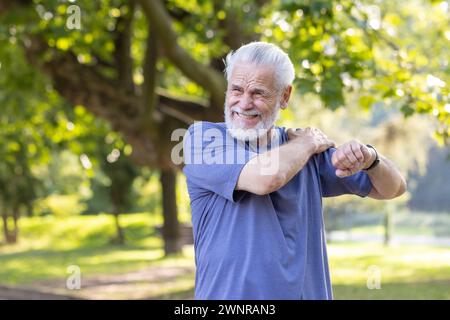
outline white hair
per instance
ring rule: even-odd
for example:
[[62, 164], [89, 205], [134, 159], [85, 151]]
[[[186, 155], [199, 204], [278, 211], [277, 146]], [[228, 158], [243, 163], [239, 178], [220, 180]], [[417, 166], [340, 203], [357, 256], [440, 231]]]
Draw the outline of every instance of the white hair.
[[224, 61], [225, 65], [225, 70], [224, 70], [227, 81], [230, 79], [235, 62], [251, 63], [260, 66], [273, 67], [275, 71], [275, 85], [278, 90], [284, 89], [293, 82], [295, 75], [294, 67], [288, 55], [276, 45], [264, 42], [252, 42], [238, 48], [235, 52], [231, 51], [226, 57]]

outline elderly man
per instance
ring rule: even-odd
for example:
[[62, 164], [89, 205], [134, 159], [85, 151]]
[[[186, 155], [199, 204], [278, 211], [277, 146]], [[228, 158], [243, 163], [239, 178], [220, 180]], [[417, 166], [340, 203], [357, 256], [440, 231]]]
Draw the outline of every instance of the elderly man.
[[322, 198], [347, 194], [378, 199], [392, 199], [405, 193], [406, 183], [392, 162], [376, 152], [374, 147], [352, 140], [337, 148], [331, 140], [319, 130], [310, 128], [291, 130], [274, 126], [280, 109], [287, 108], [294, 77], [294, 68], [288, 56], [277, 46], [261, 42], [252, 42], [227, 55], [225, 71], [228, 83], [225, 106], [225, 123], [198, 122], [190, 127], [184, 141], [185, 171], [191, 203], [196, 265], [195, 299], [332, 299], [322, 208]]

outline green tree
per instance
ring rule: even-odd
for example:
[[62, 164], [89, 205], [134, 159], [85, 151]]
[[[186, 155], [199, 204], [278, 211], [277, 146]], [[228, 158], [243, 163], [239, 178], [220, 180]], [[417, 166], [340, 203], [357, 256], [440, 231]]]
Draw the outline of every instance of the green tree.
[[116, 237], [112, 239], [112, 242], [118, 244], [125, 244], [125, 237], [119, 221], [119, 214], [131, 206], [131, 194], [133, 182], [139, 173], [136, 167], [124, 152], [124, 148], [112, 147], [114, 148], [107, 148], [111, 145], [99, 143], [98, 153], [100, 153], [100, 166], [102, 170], [110, 180], [110, 183], [108, 187], [112, 206], [112, 215], [113, 213], [116, 229]]
[[[222, 120], [225, 84], [222, 74], [222, 59], [229, 51], [247, 42], [260, 39], [275, 42], [288, 51], [297, 68], [296, 84], [301, 93], [311, 92], [318, 95], [325, 106], [333, 109], [346, 104], [344, 93], [352, 90], [360, 92], [359, 104], [363, 108], [368, 108], [381, 101], [401, 109], [404, 114], [427, 113], [438, 119], [437, 135], [444, 143], [449, 136], [448, 45], [448, 8], [435, 1], [420, 0], [397, 2], [309, 0], [210, 0], [183, 1], [179, 0], [113, 0], [64, 2], [53, 0], [23, 0], [15, 2], [0, 1], [1, 42], [21, 44], [28, 61], [49, 76], [56, 91], [73, 105], [82, 105], [97, 116], [107, 120], [133, 148], [134, 161], [161, 171], [166, 253], [178, 251], [177, 210], [175, 199], [175, 167], [170, 158], [171, 147], [170, 134], [176, 128], [184, 127], [196, 120]], [[80, 25], [78, 30], [77, 12], [81, 12]]]
[[[18, 221], [21, 214], [26, 213], [32, 216], [33, 208], [33, 202], [42, 190], [42, 185], [33, 172], [34, 167], [43, 164], [48, 163], [50, 151], [54, 142], [51, 138], [61, 125], [64, 114], [63, 110], [56, 112], [50, 107], [59, 99], [53, 90], [45, 87], [46, 82], [36, 70], [28, 66], [22, 57], [22, 50], [16, 46], [0, 46], [0, 61], [16, 71], [12, 74], [0, 73], [0, 86], [1, 90], [0, 99], [1, 110], [0, 117], [0, 153], [2, 157], [0, 164], [0, 207], [3, 223], [4, 238], [7, 243], [13, 243], [17, 241], [18, 229]], [[23, 88], [27, 88], [26, 92]]]

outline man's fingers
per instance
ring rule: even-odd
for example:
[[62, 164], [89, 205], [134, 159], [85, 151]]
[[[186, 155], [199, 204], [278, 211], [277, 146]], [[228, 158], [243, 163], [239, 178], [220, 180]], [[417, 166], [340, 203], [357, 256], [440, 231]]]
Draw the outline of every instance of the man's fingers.
[[356, 173], [360, 170], [359, 167], [354, 167], [350, 168], [347, 168], [343, 169], [339, 168], [335, 170], [336, 175], [341, 178], [345, 177], [350, 176]]
[[336, 176], [339, 176], [337, 177], [342, 178], [352, 175], [352, 174], [351, 170], [347, 169], [337, 169], [335, 172]]
[[331, 147], [335, 147], [335, 142], [332, 140], [328, 138], [326, 139], [326, 143], [328, 147], [327, 149]]
[[352, 150], [354, 154], [360, 163], [364, 163], [364, 156], [361, 150], [360, 145], [350, 144]]
[[363, 145], [360, 145], [360, 149], [364, 157], [364, 162], [368, 161], [372, 156], [372, 154], [367, 146]]
[[332, 165], [336, 168], [344, 169], [348, 167], [343, 163], [342, 158], [342, 154], [339, 148], [334, 151], [334, 152], [331, 159], [332, 161]]
[[337, 151], [338, 167], [342, 166], [346, 168], [352, 167], [353, 164], [352, 163], [347, 157], [345, 149], [345, 145], [344, 147], [340, 147]]
[[298, 137], [298, 133], [301, 131], [297, 131], [300, 129], [294, 129], [291, 128], [287, 129], [287, 132], [289, 140], [290, 140], [294, 139]]
[[339, 147], [333, 155], [332, 158], [332, 162], [333, 166], [337, 169], [335, 174], [339, 177], [344, 177], [352, 175], [360, 171], [365, 162], [372, 157], [370, 150], [364, 145], [355, 140], [353, 140]]
[[349, 144], [345, 147], [344, 152], [345, 150], [345, 154], [348, 160], [351, 162], [352, 166], [356, 165], [359, 162], [357, 158], [353, 152], [351, 145], [352, 144]]
[[289, 139], [290, 140], [300, 136], [300, 134], [304, 132], [305, 130], [306, 129], [298, 128], [288, 128], [286, 131], [288, 135]]
[[286, 132], [287, 132], [289, 139], [290, 140], [298, 138], [302, 138], [310, 140], [316, 147], [315, 149], [315, 153], [320, 153], [330, 148], [335, 146], [335, 142], [330, 139], [320, 130], [316, 128], [307, 127], [303, 129], [301, 128], [288, 128]]

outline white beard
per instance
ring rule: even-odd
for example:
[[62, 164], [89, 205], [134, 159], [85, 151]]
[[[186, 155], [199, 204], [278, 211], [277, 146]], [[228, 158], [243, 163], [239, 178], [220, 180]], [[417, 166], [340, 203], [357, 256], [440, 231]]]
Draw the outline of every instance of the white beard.
[[228, 131], [232, 137], [240, 141], [250, 141], [248, 142], [256, 141], [261, 138], [265, 136], [269, 130], [273, 127], [279, 116], [280, 106], [280, 102], [277, 103], [274, 109], [270, 115], [266, 118], [264, 118], [257, 123], [253, 128], [245, 129], [235, 124], [231, 119], [232, 111], [226, 107], [227, 103], [226, 99], [224, 111], [225, 121]]

